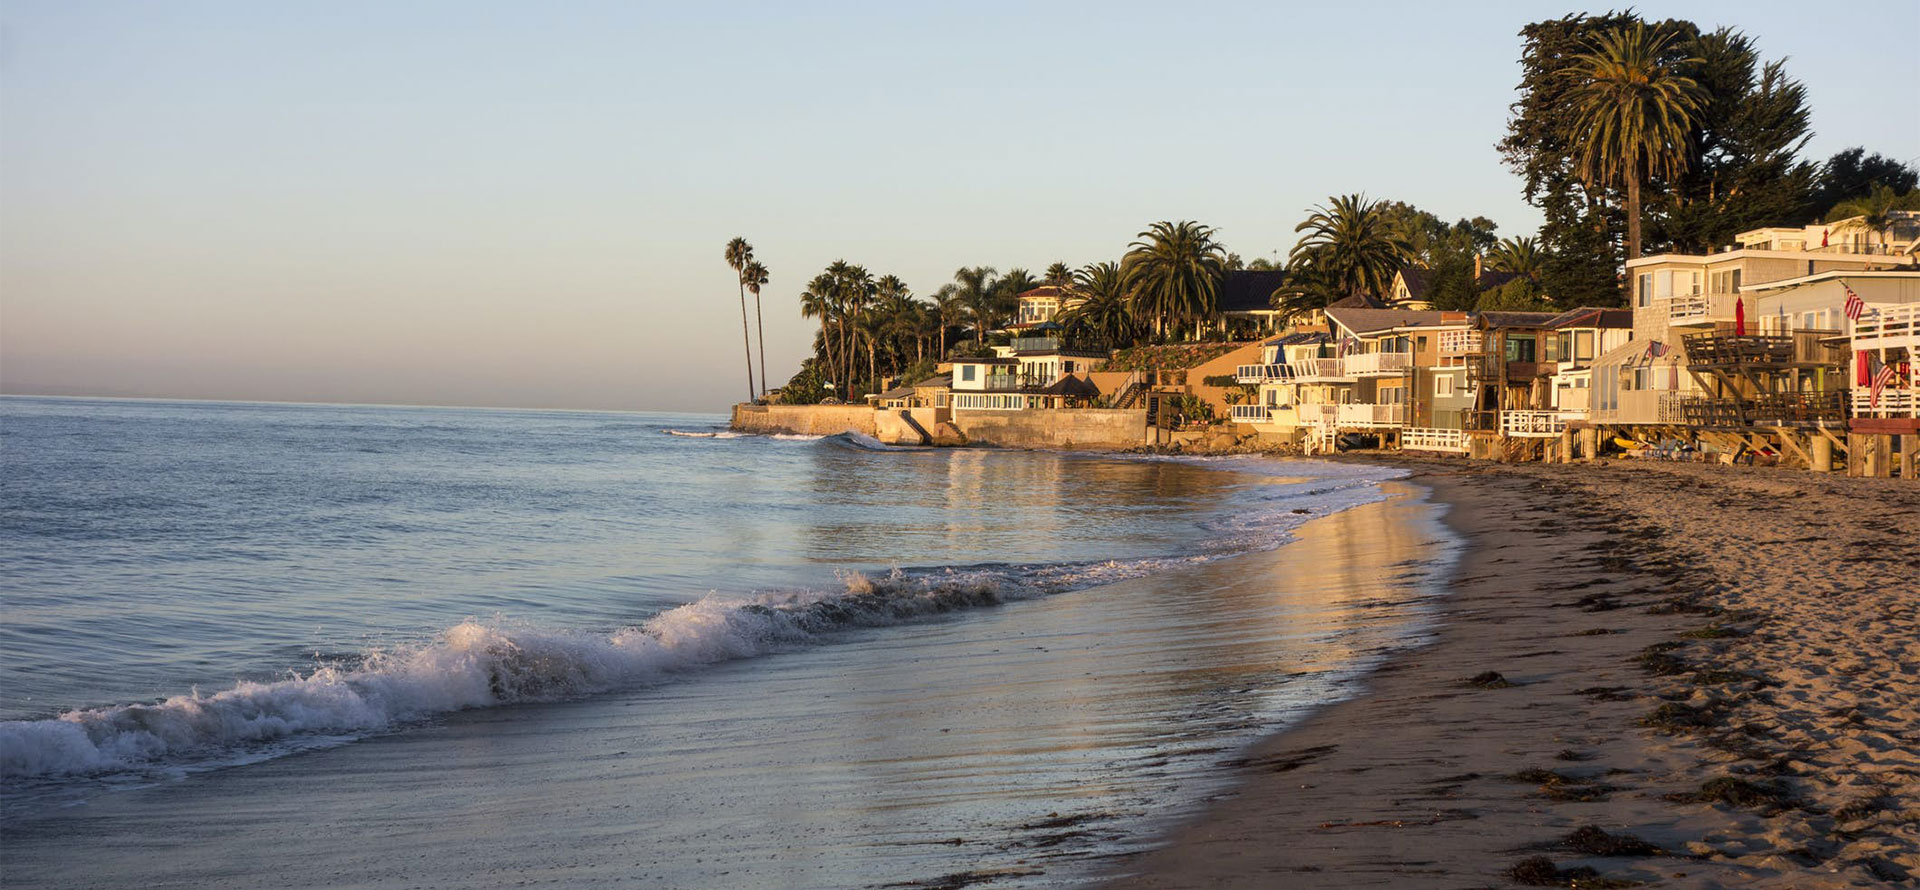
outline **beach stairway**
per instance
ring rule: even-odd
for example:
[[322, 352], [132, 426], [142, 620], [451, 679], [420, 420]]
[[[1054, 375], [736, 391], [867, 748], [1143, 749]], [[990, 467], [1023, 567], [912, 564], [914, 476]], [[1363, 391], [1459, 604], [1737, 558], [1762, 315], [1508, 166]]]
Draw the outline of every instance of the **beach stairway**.
[[1112, 407], [1118, 409], [1130, 409], [1136, 407], [1144, 390], [1142, 384], [1136, 381], [1127, 383], [1112, 400]]
[[932, 444], [934, 438], [906, 410], [890, 409], [882, 409], [875, 412], [876, 439], [885, 444], [892, 445], [910, 445], [915, 446]]

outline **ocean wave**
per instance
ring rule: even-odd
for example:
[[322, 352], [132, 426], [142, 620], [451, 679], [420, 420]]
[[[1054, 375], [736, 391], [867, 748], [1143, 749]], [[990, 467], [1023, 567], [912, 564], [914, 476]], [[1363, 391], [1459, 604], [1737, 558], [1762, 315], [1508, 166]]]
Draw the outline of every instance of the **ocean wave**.
[[744, 437], [748, 434], [730, 430], [721, 430], [705, 431], [673, 429], [669, 428], [662, 431], [665, 435], [693, 438], [728, 439]]
[[[1079, 563], [1000, 564], [895, 570], [884, 576], [848, 575], [839, 590], [766, 593], [746, 598], [711, 595], [610, 633], [557, 629], [507, 621], [464, 621], [419, 644], [373, 652], [272, 682], [244, 681], [212, 694], [197, 690], [154, 703], [74, 710], [52, 719], [0, 722], [0, 777], [17, 780], [214, 767], [252, 761], [316, 744], [316, 738], [339, 743], [464, 709], [575, 698], [616, 689], [658, 683], [704, 666], [827, 642], [845, 630], [899, 624], [949, 612], [1107, 584], [1284, 544], [1304, 521], [1384, 497], [1374, 476], [1356, 474], [1344, 479], [1281, 487], [1211, 527], [1218, 537], [1191, 554]], [[852, 436], [830, 437], [863, 448]]]

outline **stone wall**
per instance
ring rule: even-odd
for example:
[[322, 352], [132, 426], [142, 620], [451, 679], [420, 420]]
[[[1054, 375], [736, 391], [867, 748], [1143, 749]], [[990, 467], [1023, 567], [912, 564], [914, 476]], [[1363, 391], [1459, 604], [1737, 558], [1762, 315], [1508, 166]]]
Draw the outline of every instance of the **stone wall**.
[[875, 409], [865, 405], [758, 405], [736, 404], [733, 409], [731, 428], [737, 431], [759, 434], [783, 433], [809, 435], [833, 435], [850, 431], [876, 436]]
[[967, 437], [968, 444], [1012, 448], [1051, 448], [1101, 450], [1116, 450], [1137, 447], [1146, 442], [1145, 409], [1122, 410], [1108, 409], [1060, 409], [1054, 410], [997, 411], [954, 411], [953, 422]]

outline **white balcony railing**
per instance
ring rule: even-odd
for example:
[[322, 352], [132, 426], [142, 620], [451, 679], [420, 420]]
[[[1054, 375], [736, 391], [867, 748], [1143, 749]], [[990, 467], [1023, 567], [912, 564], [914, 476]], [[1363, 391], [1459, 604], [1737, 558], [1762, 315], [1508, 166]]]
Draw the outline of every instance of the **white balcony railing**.
[[1443, 356], [1459, 356], [1481, 352], [1482, 333], [1475, 330], [1452, 329], [1439, 331], [1438, 346], [1439, 354]]
[[1411, 354], [1403, 352], [1380, 352], [1346, 356], [1344, 370], [1347, 377], [1377, 376], [1398, 376], [1404, 374], [1411, 365]]
[[1407, 428], [1401, 432], [1401, 449], [1406, 450], [1416, 450], [1455, 453], [1465, 453], [1467, 449], [1467, 438], [1464, 432], [1459, 430], [1428, 428]]
[[1336, 423], [1341, 405], [1329, 404], [1309, 403], [1311, 404], [1299, 404], [1295, 406], [1297, 420], [1299, 425], [1332, 425]]
[[1404, 406], [1397, 404], [1380, 404], [1352, 403], [1337, 406], [1336, 425], [1340, 427], [1356, 427], [1377, 428], [1402, 426], [1404, 422]]
[[[1673, 296], [1667, 299], [1668, 307], [1668, 324], [1681, 326], [1734, 320], [1739, 295], [1732, 293], [1699, 293]], [[1753, 307], [1749, 306], [1749, 315]]]
[[1514, 437], [1550, 437], [1560, 435], [1565, 429], [1565, 421], [1558, 411], [1507, 410], [1500, 413], [1500, 430], [1503, 435]]
[[1869, 388], [1856, 388], [1851, 392], [1852, 414], [1856, 417], [1885, 418], [1909, 418], [1920, 417], [1920, 395], [1911, 389], [1884, 389], [1876, 403]]
[[1241, 384], [1252, 385], [1267, 383], [1288, 381], [1292, 379], [1290, 366], [1284, 364], [1255, 364], [1237, 366], [1235, 374], [1236, 381]]
[[1898, 305], [1882, 304], [1868, 304], [1860, 319], [1852, 323], [1852, 348], [1858, 350], [1906, 347], [1910, 349], [1920, 346], [1920, 303]]
[[1231, 419], [1236, 422], [1254, 424], [1264, 424], [1270, 422], [1270, 412], [1269, 407], [1263, 404], [1241, 404], [1230, 406]]
[[1317, 358], [1300, 360], [1289, 363], [1290, 374], [1295, 382], [1343, 382], [1353, 379], [1346, 373], [1344, 360], [1339, 358]]

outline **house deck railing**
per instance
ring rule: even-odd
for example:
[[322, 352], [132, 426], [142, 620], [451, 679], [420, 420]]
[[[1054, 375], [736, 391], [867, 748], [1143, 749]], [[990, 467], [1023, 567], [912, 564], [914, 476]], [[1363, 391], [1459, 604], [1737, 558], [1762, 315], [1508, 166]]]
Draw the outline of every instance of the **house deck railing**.
[[1732, 293], [1698, 293], [1673, 296], [1667, 299], [1668, 307], [1668, 324], [1673, 325], [1685, 325], [1706, 323], [1721, 320], [1732, 320], [1735, 316], [1735, 307], [1740, 295]]
[[1235, 378], [1238, 383], [1248, 385], [1276, 382], [1284, 382], [1292, 379], [1292, 370], [1288, 364], [1251, 364], [1236, 366]]
[[1419, 428], [1406, 428], [1401, 433], [1401, 449], [1406, 450], [1415, 450], [1454, 453], [1464, 453], [1468, 450], [1466, 434], [1461, 430], [1453, 429]]
[[1398, 427], [1404, 424], [1404, 406], [1397, 404], [1350, 403], [1338, 405], [1335, 423], [1340, 427], [1385, 428]]
[[1911, 418], [1920, 417], [1920, 393], [1912, 389], [1886, 389], [1882, 391], [1876, 404], [1869, 389], [1860, 387], [1851, 392], [1852, 412], [1855, 417], [1886, 418]]
[[1860, 319], [1852, 323], [1851, 337], [1853, 349], [1860, 350], [1905, 347], [1911, 348], [1920, 347], [1920, 302], [1900, 305], [1868, 304]]
[[1344, 374], [1349, 377], [1370, 376], [1398, 376], [1405, 373], [1411, 365], [1411, 354], [1404, 352], [1379, 352], [1354, 355], [1345, 357]]
[[1230, 415], [1232, 420], [1236, 422], [1254, 424], [1264, 424], [1270, 422], [1270, 413], [1269, 406], [1262, 404], [1241, 404], [1230, 406]]
[[1557, 411], [1545, 410], [1507, 410], [1500, 413], [1500, 432], [1504, 435], [1512, 437], [1548, 437], [1560, 435], [1565, 429], [1565, 421]]
[[1290, 376], [1297, 382], [1343, 382], [1353, 379], [1346, 373], [1344, 360], [1339, 358], [1316, 358], [1299, 360], [1289, 363]]

